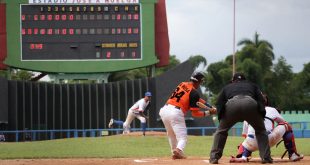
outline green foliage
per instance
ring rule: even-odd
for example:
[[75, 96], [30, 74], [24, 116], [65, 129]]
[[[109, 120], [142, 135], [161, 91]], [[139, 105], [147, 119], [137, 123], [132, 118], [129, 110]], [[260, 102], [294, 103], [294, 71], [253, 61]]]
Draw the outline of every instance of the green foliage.
[[192, 56], [188, 59], [193, 66], [197, 67], [201, 64], [203, 64], [203, 66], [204, 68], [207, 64], [207, 60], [205, 59], [206, 58], [200, 55], [194, 55], [196, 56]]
[[7, 77], [7, 71], [5, 70], [0, 70], [0, 77]]
[[32, 72], [24, 70], [17, 69], [13, 69], [11, 72], [11, 79], [16, 80], [31, 80], [32, 76], [34, 76], [34, 74]]
[[211, 93], [216, 93], [220, 92], [221, 88], [230, 81], [231, 77], [231, 72], [230, 65], [225, 62], [226, 61], [223, 61], [219, 62], [210, 64], [207, 68], [207, 77], [205, 82], [203, 83], [213, 92]]
[[[272, 44], [265, 40], [260, 40], [258, 32], [256, 32], [253, 39], [254, 40], [246, 39], [241, 40], [238, 44], [239, 46], [243, 46], [241, 50], [236, 53], [236, 72], [242, 72], [246, 75], [247, 79], [259, 85], [262, 91], [268, 95], [272, 106], [278, 107], [283, 110], [298, 109], [309, 109], [310, 103], [310, 63], [304, 64], [304, 70], [300, 73], [294, 74], [292, 71], [292, 66], [287, 63], [285, 58], [281, 56], [277, 61], [277, 63], [273, 64], [274, 56]], [[216, 96], [224, 85], [231, 79], [232, 71], [231, 72], [232, 62], [232, 54], [226, 57], [225, 61], [222, 61], [210, 64], [207, 69], [207, 81], [205, 84], [211, 92]], [[216, 98], [212, 98], [214, 101]]]
[[251, 59], [246, 59], [239, 65], [238, 70], [239, 70], [244, 73], [247, 79], [253, 82], [255, 82], [260, 85], [262, 80], [261, 81], [262, 73], [262, 69], [260, 65], [256, 63]]
[[254, 36], [254, 37], [253, 41], [252, 41], [248, 39], [241, 40], [238, 44], [239, 45], [244, 45], [244, 46], [239, 54], [240, 57], [238, 58], [241, 62], [245, 60], [246, 58], [250, 58], [251, 59], [259, 65], [261, 66], [261, 73], [264, 74], [268, 71], [273, 64], [272, 62], [274, 59], [273, 47], [272, 44], [265, 40], [260, 40], [259, 38], [259, 34], [256, 32]]
[[[289, 97], [286, 97], [291, 94], [289, 93], [291, 85], [291, 81], [293, 77], [292, 67], [286, 63], [286, 61], [284, 57], [279, 57], [278, 62], [274, 65], [273, 70], [273, 76], [271, 80], [273, 84], [266, 92], [268, 95], [272, 96], [272, 99], [275, 105], [281, 109], [286, 109], [293, 106], [291, 105], [294, 104], [293, 99]], [[272, 93], [268, 90], [273, 90], [273, 93]]]
[[310, 101], [310, 62], [306, 63], [308, 64], [304, 64], [304, 68], [300, 73], [296, 74], [290, 84], [290, 87], [288, 92], [291, 104], [291, 107], [295, 109], [299, 108], [302, 109], [309, 109]]
[[[140, 69], [135, 69], [127, 71], [116, 72], [111, 74], [109, 78], [109, 81], [117, 81], [124, 80], [137, 79], [145, 77], [150, 77], [150, 68], [138, 68]], [[172, 68], [178, 66], [176, 65], [180, 64], [180, 60], [177, 59], [175, 55], [171, 55], [169, 58], [169, 65], [164, 67], [156, 68], [155, 75], [157, 76], [162, 74]], [[196, 56], [191, 56], [188, 60], [196, 67], [197, 67], [201, 64], [203, 64], [205, 66], [207, 63], [206, 59], [203, 56], [199, 55], [194, 55]]]
[[117, 81], [128, 80], [137, 79], [147, 77], [147, 68], [138, 68], [140, 69], [136, 69], [125, 71], [115, 72], [110, 75], [109, 78], [109, 82]]
[[[126, 80], [138, 79], [146, 77], [150, 77], [151, 74], [150, 71], [151, 68], [139, 68], [137, 69], [136, 69], [125, 71], [116, 72], [112, 73], [109, 77], [109, 82], [117, 81]], [[159, 75], [181, 63], [180, 62], [175, 55], [171, 55], [169, 58], [169, 65], [164, 67], [158, 68], [156, 68], [155, 75]]]
[[[53, 140], [45, 141], [10, 143], [4, 143], [0, 145], [0, 159], [38, 158], [112, 158], [149, 157], [166, 157], [171, 155], [168, 141], [166, 136], [121, 136], [105, 136], [107, 137], [89, 138], [76, 138]], [[189, 156], [204, 156], [208, 157], [210, 152], [213, 141], [213, 136], [189, 136], [188, 143], [184, 152]], [[233, 137], [229, 136], [224, 151], [224, 156], [235, 155], [237, 151], [236, 146], [240, 144], [244, 139], [241, 137]], [[297, 150], [305, 155], [310, 155], [310, 144], [306, 138], [298, 138], [296, 140]], [[281, 145], [278, 147], [272, 147], [272, 156], [280, 157], [284, 151], [284, 147]], [[254, 157], [258, 157], [258, 151], [254, 153]]]
[[175, 55], [171, 55], [169, 58], [169, 65], [167, 66], [161, 67], [156, 69], [156, 76], [160, 75], [169, 70], [173, 68], [174, 67], [176, 67], [179, 63], [180, 65], [180, 60], [176, 58], [176, 57]]

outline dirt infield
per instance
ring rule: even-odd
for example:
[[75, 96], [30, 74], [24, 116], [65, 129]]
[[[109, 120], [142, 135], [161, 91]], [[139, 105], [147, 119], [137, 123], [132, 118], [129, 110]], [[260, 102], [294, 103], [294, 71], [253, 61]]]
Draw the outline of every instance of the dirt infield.
[[[207, 157], [188, 157], [188, 159], [178, 160], [172, 160], [166, 157], [161, 158], [127, 158], [107, 159], [93, 158], [89, 158], [81, 159], [83, 158], [75, 159], [27, 159], [7, 160], [0, 160], [0, 165], [202, 165], [209, 164]], [[291, 164], [298, 165], [303, 165], [310, 164], [310, 157], [308, 156], [303, 159], [302, 161], [292, 162], [287, 159], [274, 158], [274, 164], [281, 165], [287, 165]], [[224, 157], [218, 162], [223, 165], [227, 164], [231, 164], [228, 157]], [[259, 158], [252, 158], [248, 164], [261, 164]]]

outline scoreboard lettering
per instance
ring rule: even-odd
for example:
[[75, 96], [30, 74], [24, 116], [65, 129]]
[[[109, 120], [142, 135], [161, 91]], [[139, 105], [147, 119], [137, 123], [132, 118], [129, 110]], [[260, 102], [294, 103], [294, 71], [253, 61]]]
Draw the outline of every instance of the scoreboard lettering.
[[[85, 60], [119, 60], [123, 59], [132, 60], [138, 60], [142, 59], [141, 42], [141, 19], [140, 4], [135, 2], [138, 0], [105, 0], [105, 4], [93, 4], [74, 4], [77, 0], [66, 1], [60, 0], [58, 4], [39, 4], [44, 0], [34, 0], [29, 4], [23, 4], [20, 6], [21, 14], [20, 18], [21, 24], [21, 60]], [[116, 1], [123, 1], [126, 3], [115, 4]], [[71, 2], [73, 3], [59, 4], [63, 2]], [[43, 3], [49, 3], [47, 0]], [[80, 0], [79, 3], [84, 2]]]

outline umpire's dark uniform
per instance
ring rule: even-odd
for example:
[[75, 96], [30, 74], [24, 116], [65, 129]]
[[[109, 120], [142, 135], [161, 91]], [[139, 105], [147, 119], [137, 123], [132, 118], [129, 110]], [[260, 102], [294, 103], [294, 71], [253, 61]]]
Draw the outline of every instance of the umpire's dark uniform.
[[228, 134], [229, 129], [237, 122], [247, 121], [255, 130], [255, 134], [257, 138], [260, 156], [262, 159], [262, 163], [272, 163], [272, 160], [270, 156], [270, 148], [268, 142], [268, 136], [265, 129], [264, 122], [264, 117], [266, 113], [263, 103], [263, 98], [261, 92], [258, 87], [254, 84], [250, 82], [246, 81], [244, 75], [240, 73], [236, 73], [233, 77], [232, 82], [224, 87], [221, 92], [218, 99], [216, 104], [218, 112], [218, 118], [220, 121], [218, 128], [214, 136], [214, 140], [212, 149], [210, 155], [210, 163], [217, 164], [219, 159], [221, 158]]

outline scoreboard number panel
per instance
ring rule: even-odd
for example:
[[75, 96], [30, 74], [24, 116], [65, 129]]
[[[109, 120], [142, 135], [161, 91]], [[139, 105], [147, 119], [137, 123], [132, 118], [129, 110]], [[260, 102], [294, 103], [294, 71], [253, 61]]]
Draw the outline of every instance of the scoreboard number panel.
[[141, 21], [140, 3], [136, 4], [86, 4], [59, 4], [55, 5], [45, 4], [21, 4], [20, 8], [21, 12], [20, 18], [21, 52], [21, 61], [40, 61], [79, 60], [83, 61], [100, 60], [142, 60]]

